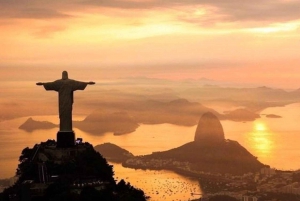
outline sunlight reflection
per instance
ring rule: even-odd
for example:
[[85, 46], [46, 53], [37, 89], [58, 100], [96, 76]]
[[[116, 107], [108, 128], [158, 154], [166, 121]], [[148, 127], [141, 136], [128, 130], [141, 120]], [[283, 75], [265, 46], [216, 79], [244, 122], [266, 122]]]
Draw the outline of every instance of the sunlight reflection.
[[250, 142], [252, 147], [255, 151], [259, 158], [261, 156], [266, 156], [270, 154], [271, 154], [273, 147], [272, 133], [269, 130], [265, 123], [261, 122], [254, 122], [253, 130], [250, 134]]

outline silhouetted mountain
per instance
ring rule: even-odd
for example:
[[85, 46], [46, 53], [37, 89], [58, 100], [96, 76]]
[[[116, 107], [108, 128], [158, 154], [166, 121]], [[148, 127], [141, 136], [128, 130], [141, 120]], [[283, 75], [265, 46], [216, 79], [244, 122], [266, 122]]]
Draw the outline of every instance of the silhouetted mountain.
[[[166, 151], [153, 153], [153, 154], [143, 157], [146, 161], [154, 159], [179, 161], [181, 163], [189, 162], [191, 170], [218, 173], [242, 174], [250, 172], [255, 172], [260, 170], [264, 165], [257, 160], [257, 158], [252, 155], [243, 147], [236, 141], [227, 140], [220, 143], [215, 144], [211, 144], [192, 142], [188, 143], [177, 148]], [[169, 164], [165, 167], [170, 167]]]
[[[244, 86], [204, 79], [195, 80], [191, 79], [187, 80], [179, 80], [175, 81], [169, 80], [148, 78], [138, 77], [140, 78], [131, 77], [121, 79], [100, 81], [99, 85], [93, 87], [94, 91], [89, 91], [87, 96], [77, 99], [78, 105], [76, 109], [77, 114], [84, 114], [88, 111], [94, 110], [95, 108], [105, 110], [109, 112], [125, 111], [131, 114], [130, 105], [136, 106], [139, 102], [143, 102], [150, 99], [158, 101], [167, 102], [179, 98], [183, 98], [193, 102], [198, 102], [212, 108], [220, 103], [230, 103], [235, 108], [245, 108], [253, 112], [257, 112], [268, 107], [283, 106], [292, 103], [300, 102], [300, 94], [299, 90], [291, 91], [287, 91], [280, 89], [276, 89], [265, 87]], [[26, 117], [36, 115], [54, 115], [57, 113], [56, 100], [42, 98], [42, 101], [48, 106], [37, 105], [36, 100], [41, 98], [39, 94], [35, 94], [35, 91], [30, 91], [31, 97], [25, 101], [21, 103], [10, 97], [3, 96], [4, 98], [0, 102], [1, 111], [0, 120], [11, 119], [18, 117]], [[29, 93], [27, 90], [21, 95], [25, 95]], [[46, 94], [43, 96], [51, 96]], [[195, 123], [197, 123], [197, 117]]]
[[182, 93], [182, 97], [191, 98], [192, 96], [197, 97], [204, 99], [214, 100], [215, 99], [221, 99], [219, 98], [237, 101], [245, 101], [249, 100], [254, 102], [257, 101], [294, 101], [300, 99], [300, 93], [294, 92], [288, 92], [284, 90], [280, 89], [275, 89], [263, 86], [264, 87], [250, 88], [225, 88], [217, 86], [211, 86], [207, 87], [201, 87], [188, 89]]
[[196, 102], [191, 102], [185, 99], [178, 99], [167, 102], [165, 102], [150, 100], [138, 103], [135, 108], [132, 109], [130, 113], [135, 118], [137, 122], [141, 123], [150, 124], [157, 124], [168, 123], [178, 125], [188, 126], [192, 126], [197, 124], [197, 118], [202, 114], [206, 112], [211, 112], [215, 114], [219, 115], [217, 112]]
[[19, 178], [15, 185], [5, 190], [2, 195], [4, 201], [13, 200], [19, 201], [28, 200], [48, 201], [57, 200], [69, 200], [76, 201], [97, 200], [126, 201], [130, 201], [134, 200], [141, 201], [147, 200], [143, 191], [135, 188], [123, 180], [117, 183], [114, 179], [113, 166], [109, 165], [106, 160], [102, 155], [95, 151], [92, 146], [88, 143], [79, 144], [74, 147], [61, 149], [56, 147], [56, 143], [53, 139], [48, 141], [34, 146], [33, 148], [25, 148], [22, 153], [19, 159], [20, 163], [17, 170], [17, 174]]
[[[217, 115], [222, 116], [215, 111], [196, 102], [191, 102], [185, 99], [177, 99], [167, 102], [154, 100], [150, 100], [123, 102], [107, 102], [102, 104], [99, 110], [96, 111], [93, 115], [93, 119], [87, 118], [85, 121], [86, 123], [94, 121], [100, 123], [103, 121], [105, 122], [104, 118], [102, 113], [110, 113], [102, 111], [110, 111], [109, 108], [114, 108], [111, 113], [119, 113], [119, 111], [124, 111], [132, 119], [126, 123], [135, 122], [139, 124], [157, 124], [168, 123], [177, 125], [192, 126], [197, 124], [198, 117], [202, 114], [209, 111]], [[117, 128], [119, 127], [118, 123], [122, 123], [120, 122], [113, 121], [118, 118], [111, 118], [109, 114], [105, 119], [110, 119], [113, 123], [112, 127]], [[103, 124], [103, 126], [97, 128], [98, 133], [108, 125]], [[83, 129], [82, 125], [80, 125], [75, 122], [74, 125], [81, 129]], [[89, 129], [94, 126], [87, 126], [87, 129]]]
[[18, 128], [29, 132], [35, 131], [33, 130], [46, 129], [51, 129], [59, 126], [57, 125], [47, 121], [37, 121], [33, 119], [31, 117], [29, 118]]
[[234, 121], [253, 121], [258, 118], [260, 118], [260, 115], [250, 111], [246, 109], [238, 109], [231, 111], [227, 112], [224, 116], [224, 119], [228, 119]]
[[137, 122], [125, 112], [106, 113], [100, 110], [97, 110], [91, 114], [86, 117], [83, 121], [80, 121], [74, 122], [74, 126], [80, 129], [81, 130], [89, 132], [95, 134], [101, 134], [107, 132], [112, 132], [116, 135], [126, 134], [129, 133], [134, 132], [137, 127], [139, 126]]
[[[191, 102], [185, 99], [176, 99], [171, 101], [166, 102], [151, 100], [130, 103], [126, 102], [121, 104], [117, 103], [107, 103], [102, 106], [109, 108], [115, 107], [115, 110], [99, 109], [93, 112], [82, 121], [74, 121], [73, 126], [90, 133], [98, 135], [108, 132], [112, 132], [116, 135], [127, 134], [135, 131], [139, 126], [139, 124], [160, 124], [167, 123], [176, 125], [193, 126], [197, 124], [198, 117], [207, 112], [210, 112], [219, 118], [223, 120], [225, 119], [237, 121], [252, 121], [261, 116], [248, 110], [244, 109], [239, 109], [225, 113], [227, 114], [221, 114], [210, 108], [206, 107], [199, 103], [195, 102]], [[52, 123], [44, 121], [36, 121], [30, 118], [19, 128], [30, 132], [36, 129], [49, 129], [57, 126]]]
[[[260, 117], [258, 114], [245, 109], [239, 109], [225, 113], [227, 114], [221, 114], [210, 108], [206, 107], [199, 103], [195, 102], [191, 102], [185, 99], [177, 99], [166, 102], [154, 100], [138, 101], [140, 102], [108, 103], [102, 105], [103, 109], [99, 109], [90, 114], [82, 121], [77, 121], [73, 122], [73, 125], [81, 130], [97, 135], [112, 131], [116, 135], [127, 134], [135, 131], [139, 124], [161, 124], [166, 123], [187, 126], [193, 126], [197, 124], [197, 120], [199, 116], [207, 112], [211, 112], [219, 118], [223, 120], [225, 119], [237, 121], [252, 121]], [[36, 129], [49, 129], [58, 126], [52, 123], [44, 121], [37, 121], [30, 118], [19, 128], [30, 132]], [[115, 109], [108, 109], [113, 108]]]
[[117, 162], [122, 162], [130, 158], [134, 157], [134, 155], [128, 151], [114, 144], [110, 143], [103, 143], [105, 144], [101, 144], [94, 147], [94, 149], [103, 155], [107, 160]]
[[149, 155], [139, 156], [129, 159], [122, 164], [125, 166], [134, 168], [151, 169], [172, 169], [180, 172], [197, 174], [203, 171], [205, 172], [220, 173], [224, 174], [228, 173], [236, 175], [251, 172], [256, 172], [265, 166], [261, 163], [250, 153], [236, 141], [229, 140], [225, 140], [222, 126], [216, 116], [211, 113], [205, 113], [200, 119], [195, 135], [195, 141], [183, 145], [179, 147], [167, 151], [155, 152]]
[[209, 112], [204, 114], [203, 114], [198, 123], [198, 125], [195, 134], [194, 141], [201, 144], [204, 143], [219, 143], [224, 141], [224, 132], [221, 123], [217, 117], [213, 114]]

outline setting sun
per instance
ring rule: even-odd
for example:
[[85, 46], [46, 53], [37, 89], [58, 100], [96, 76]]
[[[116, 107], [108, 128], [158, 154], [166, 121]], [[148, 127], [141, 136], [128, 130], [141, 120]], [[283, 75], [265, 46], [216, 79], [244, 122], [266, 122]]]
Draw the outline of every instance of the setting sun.
[[267, 128], [265, 124], [260, 122], [256, 122], [254, 126], [255, 126], [255, 130], [258, 131], [263, 131], [267, 130]]

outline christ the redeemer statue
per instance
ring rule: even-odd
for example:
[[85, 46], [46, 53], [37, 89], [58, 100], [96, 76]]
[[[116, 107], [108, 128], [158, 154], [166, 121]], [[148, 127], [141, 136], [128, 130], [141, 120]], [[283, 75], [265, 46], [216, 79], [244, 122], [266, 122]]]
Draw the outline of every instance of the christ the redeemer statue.
[[72, 125], [72, 106], [74, 101], [73, 98], [73, 92], [77, 90], [83, 90], [85, 89], [87, 85], [92, 85], [96, 83], [94, 82], [83, 82], [70, 79], [68, 79], [68, 75], [67, 71], [63, 71], [62, 74], [62, 79], [57, 80], [53, 82], [48, 82], [44, 83], [40, 82], [36, 83], [38, 85], [43, 85], [46, 90], [53, 90], [59, 93], [59, 108], [60, 128], [60, 132], [73, 132]]

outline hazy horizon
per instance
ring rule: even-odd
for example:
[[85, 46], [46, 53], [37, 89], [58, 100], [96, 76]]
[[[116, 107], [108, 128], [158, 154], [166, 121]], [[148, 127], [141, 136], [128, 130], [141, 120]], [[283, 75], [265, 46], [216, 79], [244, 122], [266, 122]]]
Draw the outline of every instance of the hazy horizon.
[[167, 1], [161, 2], [156, 0], [136, 1], [127, 0], [121, 1], [45, 1], [41, 2], [36, 0], [26, 3], [20, 0], [12, 1], [0, 0], [0, 44], [2, 48], [0, 56], [0, 81], [16, 80], [21, 81], [30, 78], [50, 80], [56, 79], [62, 70], [68, 70], [71, 77], [86, 79], [101, 80], [132, 76], [141, 76], [174, 80], [207, 78], [218, 81], [270, 86], [280, 88], [294, 89], [299, 88], [297, 82], [300, 78], [299, 39], [300, 14], [297, 9], [300, 5], [297, 0], [289, 0], [238, 2], [234, 0], [225, 1]]

